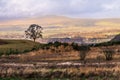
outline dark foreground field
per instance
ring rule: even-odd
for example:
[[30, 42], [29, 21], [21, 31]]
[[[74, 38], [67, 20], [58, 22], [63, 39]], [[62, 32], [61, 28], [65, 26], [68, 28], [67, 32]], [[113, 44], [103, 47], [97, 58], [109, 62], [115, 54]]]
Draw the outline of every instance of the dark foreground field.
[[[32, 41], [18, 40], [10, 41], [9, 39], [8, 41], [6, 40], [5, 42], [1, 44], [0, 49], [8, 49], [8, 47], [14, 49], [23, 50], [23, 51], [29, 48], [29, 51], [23, 54], [23, 52], [21, 52], [17, 54], [13, 54], [11, 51], [9, 55], [6, 55], [4, 51], [2, 52], [3, 54], [0, 59], [0, 80], [120, 80], [120, 56], [119, 52], [120, 46], [119, 44], [111, 45], [111, 44], [106, 46], [109, 47], [109, 49], [114, 49], [115, 51], [114, 55], [112, 60], [106, 61], [104, 54], [101, 49], [101, 47], [105, 47], [105, 46], [97, 45], [97, 47], [90, 46], [90, 50], [87, 55], [85, 60], [80, 60], [80, 56], [79, 55], [81, 52], [74, 50], [74, 47], [70, 45], [66, 44], [57, 44], [42, 45], [38, 43], [33, 43]], [[34, 46], [37, 45], [39, 44], [39, 47]]]
[[[112, 62], [93, 63], [94, 62], [90, 63], [85, 63], [85, 65], [83, 61], [83, 63], [79, 62], [75, 61], [77, 62], [48, 62], [50, 63], [46, 62], [43, 62], [29, 63], [30, 64], [24, 63], [25, 64], [21, 63], [1, 63], [0, 68], [0, 76], [3, 78], [9, 77], [11, 78], [17, 78], [21, 80], [31, 79], [32, 80], [120, 80], [120, 76], [119, 78], [120, 72], [120, 62], [116, 62], [110, 61]], [[15, 79], [11, 79], [13, 80]]]

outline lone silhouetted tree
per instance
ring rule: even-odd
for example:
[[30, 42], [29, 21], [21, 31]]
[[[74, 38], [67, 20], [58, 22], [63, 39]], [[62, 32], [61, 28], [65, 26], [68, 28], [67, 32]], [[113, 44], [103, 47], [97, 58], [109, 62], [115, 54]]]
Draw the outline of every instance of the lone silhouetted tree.
[[44, 29], [40, 26], [36, 24], [31, 24], [33, 25], [30, 25], [28, 29], [25, 31], [26, 37], [27, 38], [33, 39], [34, 41], [34, 43], [37, 38], [42, 38], [42, 29]]

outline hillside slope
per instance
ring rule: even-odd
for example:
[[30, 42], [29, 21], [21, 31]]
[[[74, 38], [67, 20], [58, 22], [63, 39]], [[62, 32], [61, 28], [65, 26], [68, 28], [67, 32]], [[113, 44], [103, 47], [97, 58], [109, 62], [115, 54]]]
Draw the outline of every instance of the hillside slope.
[[39, 43], [27, 40], [13, 40], [3, 39], [5, 40], [0, 40], [0, 55], [7, 54], [5, 55], [16, 54], [23, 53], [32, 51], [32, 50], [35, 46], [39, 45]]
[[111, 41], [120, 41], [120, 34], [119, 34], [115, 36]]

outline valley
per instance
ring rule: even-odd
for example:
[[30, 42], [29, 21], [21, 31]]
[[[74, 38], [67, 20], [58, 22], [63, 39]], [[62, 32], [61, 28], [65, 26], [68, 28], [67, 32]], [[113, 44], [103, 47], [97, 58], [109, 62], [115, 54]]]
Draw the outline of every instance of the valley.
[[[120, 23], [119, 25], [120, 19], [87, 19], [72, 18], [61, 16], [45, 16], [43, 17], [39, 17], [30, 19], [16, 20], [4, 22], [0, 22], [0, 38], [7, 39], [25, 39], [25, 35], [24, 31], [29, 27], [29, 25], [33, 23], [38, 24], [43, 27], [43, 42], [50, 42], [48, 41], [51, 37], [52, 39], [57, 38], [72, 38], [70, 39], [78, 38], [83, 39], [84, 43], [97, 43], [109, 41], [111, 39], [116, 35], [119, 34], [120, 30]], [[42, 40], [38, 40], [39, 43]], [[71, 41], [73, 40], [69, 41], [67, 42], [73, 42]], [[82, 43], [81, 41], [78, 43]], [[55, 41], [54, 39], [53, 41]]]

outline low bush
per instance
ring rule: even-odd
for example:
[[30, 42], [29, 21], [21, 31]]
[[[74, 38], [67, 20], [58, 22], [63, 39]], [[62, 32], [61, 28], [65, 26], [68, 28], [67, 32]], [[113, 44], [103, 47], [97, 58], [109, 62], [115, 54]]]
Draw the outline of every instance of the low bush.
[[80, 60], [85, 60], [86, 57], [90, 49], [90, 47], [88, 46], [82, 45], [80, 46], [79, 46], [80, 58]]
[[113, 54], [114, 56], [115, 52], [113, 49], [110, 49], [106, 47], [107, 48], [102, 49], [105, 56], [106, 60], [112, 60], [113, 58]]

